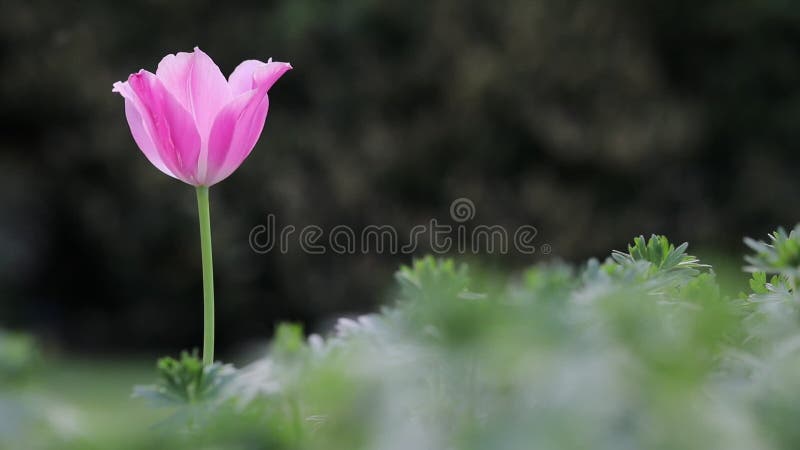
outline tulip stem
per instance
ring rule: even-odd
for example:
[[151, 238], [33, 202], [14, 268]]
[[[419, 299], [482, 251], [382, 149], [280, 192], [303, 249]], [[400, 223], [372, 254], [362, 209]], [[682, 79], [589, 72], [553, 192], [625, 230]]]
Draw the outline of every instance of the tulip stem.
[[197, 194], [202, 262], [204, 311], [203, 364], [206, 366], [212, 364], [214, 360], [214, 298], [213, 275], [212, 247], [210, 218], [209, 197], [209, 188], [206, 186], [197, 186]]

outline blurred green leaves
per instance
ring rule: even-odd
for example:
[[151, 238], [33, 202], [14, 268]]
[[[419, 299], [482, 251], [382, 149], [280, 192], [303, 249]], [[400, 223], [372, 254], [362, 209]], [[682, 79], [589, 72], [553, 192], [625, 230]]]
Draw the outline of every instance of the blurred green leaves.
[[7, 383], [22, 381], [34, 368], [39, 359], [39, 351], [34, 340], [31, 336], [21, 333], [6, 331], [0, 329], [0, 385]]
[[[193, 448], [200, 444], [216, 448], [341, 449], [451, 448], [485, 450], [501, 448], [643, 448], [768, 449], [795, 448], [800, 442], [794, 423], [799, 414], [796, 390], [800, 364], [800, 316], [797, 299], [788, 275], [800, 262], [793, 260], [793, 234], [776, 233], [771, 244], [755, 243], [756, 255], [747, 259], [764, 270], [753, 273], [750, 293], [734, 299], [723, 297], [712, 268], [687, 253], [687, 244], [675, 246], [664, 236], [636, 237], [626, 253], [614, 251], [604, 262], [592, 261], [580, 269], [557, 263], [535, 266], [513, 276], [482, 271], [448, 259], [425, 257], [397, 270], [395, 300], [378, 313], [339, 319], [328, 336], [306, 335], [298, 324], [281, 324], [263, 357], [239, 369], [218, 363], [205, 369], [194, 353], [159, 360], [155, 385], [135, 388], [135, 396], [175, 411], [157, 430], [142, 432], [143, 442], [158, 438], [173, 448]], [[80, 441], [68, 440], [58, 448], [79, 448]]]
[[664, 273], [671, 271], [700, 269], [708, 266], [700, 263], [696, 257], [686, 254], [688, 243], [684, 243], [676, 248], [665, 236], [652, 235], [647, 241], [643, 236], [635, 237], [633, 244], [628, 246], [628, 253], [613, 251], [611, 255], [613, 261], [623, 267], [628, 267], [643, 263], [647, 265], [647, 274], [652, 275], [659, 272]]
[[[780, 420], [763, 419], [740, 426], [753, 410], [780, 411], [788, 404], [774, 395], [780, 391], [751, 381], [750, 377], [782, 358], [768, 347], [753, 345], [770, 337], [754, 333], [752, 303], [723, 298], [711, 268], [687, 253], [687, 244], [675, 246], [662, 236], [636, 237], [626, 253], [615, 252], [602, 264], [595, 261], [580, 270], [561, 264], [535, 266], [512, 278], [471, 269], [450, 259], [422, 258], [397, 270], [396, 304], [384, 308], [380, 314], [340, 319], [329, 338], [313, 335], [305, 339], [299, 326], [287, 324], [277, 328], [268, 356], [238, 371], [221, 396], [239, 407], [211, 412], [208, 424], [225, 423], [231, 414], [251, 420], [251, 426], [265, 427], [278, 448], [451, 448], [480, 449], [537, 447], [648, 448], [747, 448], [767, 446], [762, 433], [777, 433], [791, 440], [792, 430], [781, 431]], [[753, 275], [754, 296], [769, 294], [773, 288], [763, 273]], [[759, 322], [769, 325], [776, 316], [762, 315]], [[219, 442], [239, 443], [227, 433]], [[664, 428], [684, 430], [679, 434], [659, 432]], [[217, 436], [206, 428], [205, 436]]]
[[183, 351], [179, 359], [168, 357], [161, 358], [157, 364], [158, 381], [155, 385], [145, 386], [137, 386], [134, 390], [134, 397], [140, 397], [148, 400], [158, 406], [175, 406], [192, 405], [216, 399], [221, 390], [231, 379], [234, 372], [232, 366], [217, 362], [204, 367], [196, 352], [191, 353]]
[[796, 280], [800, 274], [800, 224], [788, 233], [782, 227], [769, 235], [770, 242], [759, 241], [749, 238], [743, 239], [746, 245], [755, 251], [755, 255], [749, 255], [744, 258], [750, 264], [744, 269], [753, 272], [764, 272], [770, 274], [779, 274]]

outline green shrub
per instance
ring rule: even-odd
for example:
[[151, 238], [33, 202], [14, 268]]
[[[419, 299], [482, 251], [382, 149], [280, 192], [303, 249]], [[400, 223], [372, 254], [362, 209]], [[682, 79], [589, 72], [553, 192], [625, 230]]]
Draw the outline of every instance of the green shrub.
[[474, 271], [449, 259], [422, 258], [396, 272], [395, 301], [379, 313], [340, 319], [329, 336], [304, 335], [301, 326], [286, 324], [278, 327], [266, 356], [240, 369], [218, 363], [205, 368], [194, 354], [159, 360], [157, 384], [136, 388], [136, 393], [176, 412], [157, 428], [142, 432], [143, 443], [125, 442], [131, 448], [144, 448], [156, 440], [170, 448], [386, 449], [646, 448], [765, 449], [794, 448], [800, 444], [796, 423], [800, 418], [800, 299], [794, 288], [800, 262], [796, 234], [777, 231], [769, 243], [747, 241], [757, 254], [748, 257], [751, 292], [732, 299], [722, 295], [712, 268], [686, 253], [687, 245], [674, 246], [664, 236], [637, 237], [626, 252], [615, 252], [603, 262], [592, 260], [579, 269], [562, 264], [536, 266], [509, 278]]

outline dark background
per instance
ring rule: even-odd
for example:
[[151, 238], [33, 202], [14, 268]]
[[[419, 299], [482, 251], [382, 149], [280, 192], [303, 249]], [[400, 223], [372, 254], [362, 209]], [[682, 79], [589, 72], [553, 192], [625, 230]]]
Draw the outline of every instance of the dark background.
[[77, 352], [157, 350], [171, 352], [199, 345], [202, 319], [199, 245], [193, 189], [154, 170], [135, 146], [125, 122], [122, 99], [111, 91], [112, 83], [143, 67], [153, 71], [163, 55], [200, 46], [228, 73], [243, 59], [275, 57], [296, 67], [272, 88], [270, 114], [262, 137], [250, 158], [232, 177], [212, 189], [212, 217], [216, 266], [218, 343], [224, 350], [270, 335], [276, 320], [300, 320], [315, 329], [333, 315], [376, 308], [395, 268], [411, 257], [398, 255], [311, 256], [300, 253], [257, 255], [248, 247], [248, 233], [272, 211], [283, 225], [393, 224], [403, 231], [434, 218], [447, 219], [451, 200], [466, 196], [477, 204], [476, 222], [508, 225], [531, 224], [539, 228], [538, 242], [552, 244], [553, 255], [495, 257], [492, 263], [511, 268], [558, 258], [575, 261], [623, 247], [633, 235], [655, 232], [738, 255], [742, 235], [760, 236], [779, 225], [792, 226], [800, 209], [797, 157], [800, 116], [800, 3], [784, 0], [655, 1], [465, 0], [224, 2], [177, 0], [134, 2], [3, 0], [0, 11], [0, 326], [32, 330], [55, 346]]

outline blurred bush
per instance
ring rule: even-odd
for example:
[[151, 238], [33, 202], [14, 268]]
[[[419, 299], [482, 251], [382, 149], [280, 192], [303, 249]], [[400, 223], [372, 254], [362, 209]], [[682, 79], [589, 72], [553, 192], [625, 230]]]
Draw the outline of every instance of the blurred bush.
[[[243, 168], [212, 192], [220, 344], [224, 347], [269, 332], [278, 317], [315, 325], [335, 312], [367, 309], [401, 257], [388, 255], [310, 256], [299, 253], [255, 255], [246, 244], [249, 230], [276, 212], [279, 225], [393, 224], [403, 232], [434, 217], [446, 219], [449, 202], [469, 196], [477, 206], [476, 222], [507, 225], [533, 224], [558, 255], [570, 259], [599, 253], [646, 229], [725, 248], [771, 224], [795, 221], [796, 164], [793, 157], [800, 107], [797, 51], [799, 6], [787, 1], [711, 0], [702, 2], [507, 0], [491, 2], [452, 0], [390, 2], [301, 0], [228, 2], [151, 0], [140, 2], [9, 0], [0, 5], [0, 261], [0, 322], [8, 326], [29, 326], [50, 341], [79, 350], [193, 347], [200, 337], [200, 274], [193, 192], [152, 169], [136, 149], [123, 118], [122, 100], [110, 92], [111, 84], [142, 67], [153, 70], [163, 54], [200, 46], [216, 59], [227, 74], [241, 59], [274, 57], [296, 66], [271, 92], [272, 109], [262, 140]], [[517, 265], [528, 260], [520, 256], [503, 258], [500, 264]]]
[[15, 383], [24, 379], [35, 366], [39, 357], [38, 349], [35, 344], [33, 338], [24, 334], [8, 332], [0, 329], [0, 384], [6, 384]]
[[[88, 421], [79, 422], [77, 437], [61, 436], [41, 448], [151, 448], [394, 449], [641, 448], [772, 449], [797, 448], [800, 438], [796, 428], [800, 347], [797, 272], [787, 273], [785, 261], [771, 260], [768, 254], [789, 254], [799, 248], [800, 228], [791, 233], [775, 232], [771, 250], [754, 240], [752, 292], [733, 298], [722, 297], [712, 268], [687, 253], [687, 245], [673, 246], [664, 236], [638, 237], [626, 252], [615, 252], [603, 262], [591, 260], [583, 266], [537, 265], [514, 277], [486, 273], [449, 260], [420, 259], [396, 272], [395, 302], [372, 314], [339, 319], [332, 334], [305, 337], [299, 325], [281, 324], [266, 355], [240, 369], [218, 363], [204, 367], [195, 353], [159, 360], [156, 384], [136, 387], [135, 394], [164, 408], [172, 415], [147, 430], [141, 417], [126, 423], [124, 437], [112, 435], [99, 446], [98, 428]], [[131, 404], [119, 404], [118, 411], [127, 411]], [[767, 273], [778, 274], [766, 282]]]

